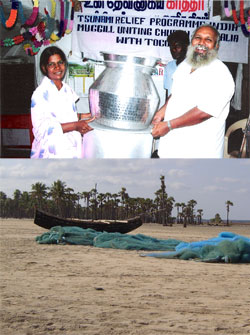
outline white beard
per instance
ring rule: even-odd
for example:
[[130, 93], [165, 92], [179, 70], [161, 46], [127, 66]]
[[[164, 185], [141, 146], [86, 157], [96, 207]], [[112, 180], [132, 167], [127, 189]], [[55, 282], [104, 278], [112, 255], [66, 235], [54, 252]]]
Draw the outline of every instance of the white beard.
[[207, 53], [203, 55], [196, 52], [195, 49], [197, 48], [197, 44], [196, 46], [189, 45], [187, 52], [186, 59], [187, 63], [191, 65], [193, 69], [196, 69], [202, 66], [204, 66], [210, 64], [213, 60], [217, 58], [218, 53], [218, 49], [213, 48], [215, 49], [210, 50], [207, 48], [203, 46], [199, 46], [204, 50], [207, 50]]

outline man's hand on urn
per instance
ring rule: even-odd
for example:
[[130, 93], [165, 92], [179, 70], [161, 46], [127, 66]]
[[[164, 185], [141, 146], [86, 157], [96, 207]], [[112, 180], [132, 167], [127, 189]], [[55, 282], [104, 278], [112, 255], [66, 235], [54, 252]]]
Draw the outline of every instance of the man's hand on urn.
[[167, 122], [160, 122], [156, 124], [155, 124], [151, 132], [151, 133], [154, 138], [158, 138], [163, 136], [167, 134], [170, 130], [168, 127]]

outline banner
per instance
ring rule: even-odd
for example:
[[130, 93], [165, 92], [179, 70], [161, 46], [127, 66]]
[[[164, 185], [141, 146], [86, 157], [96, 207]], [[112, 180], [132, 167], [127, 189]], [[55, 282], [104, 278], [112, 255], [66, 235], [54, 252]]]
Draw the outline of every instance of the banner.
[[192, 32], [198, 27], [203, 24], [211, 24], [217, 28], [221, 35], [221, 42], [219, 52], [219, 58], [223, 61], [229, 62], [248, 63], [248, 40], [243, 34], [240, 27], [231, 21], [214, 21], [209, 19], [210, 15], [210, 1], [204, 0], [185, 0], [161, 1], [157, 0], [155, 1], [82, 1], [82, 12], [76, 12], [74, 19], [74, 28], [72, 34], [72, 52], [84, 52], [84, 57], [95, 60], [103, 60], [101, 52], [115, 53], [120, 54], [131, 54], [143, 57], [151, 56], [161, 59], [162, 62], [166, 62], [172, 59], [167, 42], [167, 38], [174, 30], [185, 30], [191, 38]]
[[139, 15], [149, 16], [156, 15], [177, 15], [177, 13], [192, 13], [196, 15], [201, 16], [208, 15], [209, 9], [209, 3], [211, 0], [162, 0], [157, 0], [153, 1], [149, 0], [144, 1], [140, 0], [132, 0], [128, 1], [124, 0], [120, 1], [108, 1], [104, 0], [100, 1], [87, 1], [83, 0], [85, 1], [81, 1], [82, 5], [82, 9], [84, 12], [90, 10], [94, 13], [99, 13], [111, 15], [117, 12], [123, 15], [131, 15], [131, 13], [136, 13]]

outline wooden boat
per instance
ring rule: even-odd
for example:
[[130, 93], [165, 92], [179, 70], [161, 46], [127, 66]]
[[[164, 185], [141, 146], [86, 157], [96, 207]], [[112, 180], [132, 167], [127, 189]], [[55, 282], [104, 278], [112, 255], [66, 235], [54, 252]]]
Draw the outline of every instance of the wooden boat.
[[65, 226], [70, 227], [75, 226], [80, 227], [84, 229], [90, 228], [99, 231], [113, 232], [126, 233], [130, 232], [142, 225], [142, 221], [140, 217], [137, 217], [126, 220], [91, 220], [71, 219], [67, 219], [55, 216], [40, 210], [36, 210], [35, 214], [34, 223], [39, 226], [46, 229], [50, 229], [55, 226]]

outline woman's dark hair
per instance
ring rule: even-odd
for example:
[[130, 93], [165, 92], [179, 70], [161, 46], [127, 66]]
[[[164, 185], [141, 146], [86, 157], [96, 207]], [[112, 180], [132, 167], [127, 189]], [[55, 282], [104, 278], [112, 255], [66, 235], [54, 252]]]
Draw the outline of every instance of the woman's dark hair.
[[44, 49], [40, 57], [40, 69], [43, 75], [47, 76], [47, 64], [48, 66], [50, 56], [57, 54], [58, 54], [65, 63], [66, 68], [67, 70], [67, 60], [65, 55], [63, 51], [59, 48], [55, 46], [50, 46], [52, 47], [46, 47], [48, 48]]

